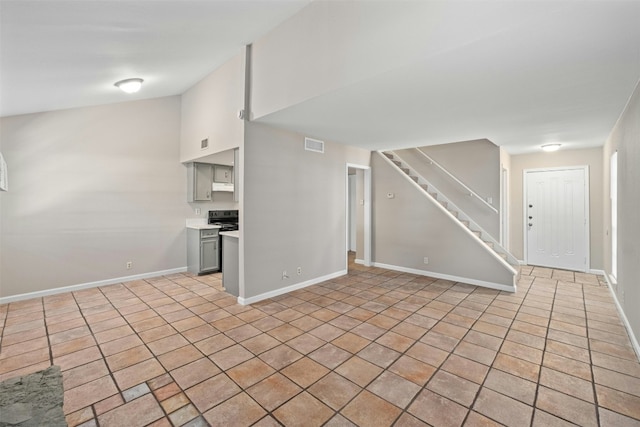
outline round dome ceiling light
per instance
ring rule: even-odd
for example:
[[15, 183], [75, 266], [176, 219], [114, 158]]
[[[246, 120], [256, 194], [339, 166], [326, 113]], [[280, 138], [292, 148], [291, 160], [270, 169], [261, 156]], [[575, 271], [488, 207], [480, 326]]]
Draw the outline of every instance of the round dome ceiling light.
[[562, 144], [556, 143], [553, 144], [546, 144], [541, 146], [542, 150], [546, 152], [551, 152], [559, 150]]
[[143, 83], [143, 79], [139, 78], [129, 78], [131, 79], [126, 79], [116, 82], [114, 85], [126, 93], [135, 93], [139, 91]]

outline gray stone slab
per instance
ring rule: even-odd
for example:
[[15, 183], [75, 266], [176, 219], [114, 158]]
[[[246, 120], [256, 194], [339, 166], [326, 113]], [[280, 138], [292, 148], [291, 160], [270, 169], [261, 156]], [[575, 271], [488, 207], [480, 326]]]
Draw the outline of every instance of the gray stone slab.
[[47, 369], [23, 376], [8, 379], [0, 383], [0, 427], [38, 427], [42, 426], [55, 427], [67, 427], [63, 409], [64, 392], [61, 372], [59, 366], [52, 366]]

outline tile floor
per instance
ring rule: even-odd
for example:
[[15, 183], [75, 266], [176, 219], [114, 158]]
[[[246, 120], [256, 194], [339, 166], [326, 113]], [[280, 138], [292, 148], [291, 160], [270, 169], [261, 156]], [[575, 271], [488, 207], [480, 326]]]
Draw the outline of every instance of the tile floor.
[[220, 275], [197, 277], [181, 274], [0, 305], [0, 380], [57, 365], [64, 371], [65, 411], [69, 426], [292, 426], [426, 426], [640, 426], [640, 367], [606, 286], [594, 275], [524, 266], [517, 293], [513, 294], [352, 264], [349, 275], [244, 308], [220, 288]]

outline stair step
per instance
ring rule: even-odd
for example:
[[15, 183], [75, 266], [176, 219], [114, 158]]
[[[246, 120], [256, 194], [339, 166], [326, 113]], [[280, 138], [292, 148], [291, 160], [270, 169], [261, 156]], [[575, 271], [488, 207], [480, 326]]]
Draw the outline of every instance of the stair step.
[[410, 169], [406, 168], [401, 168], [401, 169], [405, 174], [409, 175], [410, 171]]
[[433, 197], [433, 198], [437, 200], [437, 193], [428, 192], [430, 193], [427, 193]]
[[421, 184], [420, 187], [424, 189], [424, 190], [428, 192], [428, 185], [426, 184]]
[[472, 231], [473, 234], [480, 238], [481, 236], [481, 232], [479, 231]]
[[443, 201], [439, 201], [442, 206], [446, 208], [447, 208], [448, 204], [447, 202]]
[[458, 217], [458, 213], [457, 211], [449, 210], [449, 211], [453, 216], [457, 218]]
[[403, 166], [402, 165], [402, 163], [400, 161], [391, 159], [394, 164], [399, 167]]
[[414, 182], [418, 183], [419, 179], [417, 176], [409, 175], [409, 176]]
[[493, 249], [494, 247], [494, 243], [489, 241], [484, 241], [484, 242], [488, 247]]
[[394, 155], [393, 154], [388, 152], [384, 152], [383, 154], [388, 158], [392, 160], [394, 159]]
[[469, 221], [467, 220], [460, 220], [461, 223], [468, 228], [470, 225]]
[[507, 259], [507, 255], [503, 253], [498, 253], [498, 255], [506, 261]]

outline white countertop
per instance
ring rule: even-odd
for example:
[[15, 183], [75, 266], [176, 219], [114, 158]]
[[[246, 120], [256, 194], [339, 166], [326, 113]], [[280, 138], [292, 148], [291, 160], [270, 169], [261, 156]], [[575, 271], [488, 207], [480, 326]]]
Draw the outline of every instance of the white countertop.
[[207, 218], [190, 218], [186, 219], [186, 227], [192, 229], [196, 229], [200, 230], [205, 229], [217, 229], [221, 228], [220, 226], [207, 224]]
[[202, 230], [203, 229], [220, 229], [221, 227], [217, 225], [201, 224], [194, 224], [190, 225], [187, 225], [187, 228], [194, 229]]
[[229, 231], [221, 232], [219, 234], [223, 236], [226, 236], [235, 238], [239, 238], [239, 231], [237, 230], [233, 231]]

